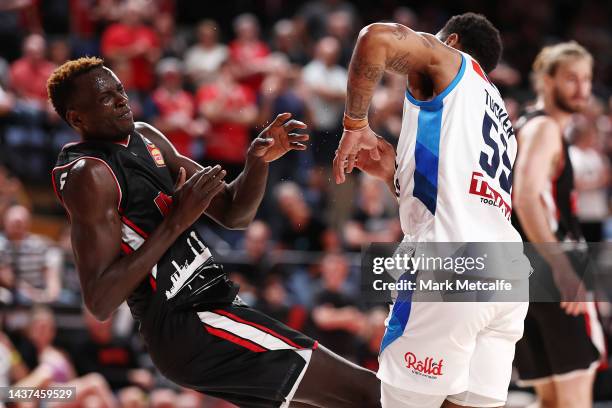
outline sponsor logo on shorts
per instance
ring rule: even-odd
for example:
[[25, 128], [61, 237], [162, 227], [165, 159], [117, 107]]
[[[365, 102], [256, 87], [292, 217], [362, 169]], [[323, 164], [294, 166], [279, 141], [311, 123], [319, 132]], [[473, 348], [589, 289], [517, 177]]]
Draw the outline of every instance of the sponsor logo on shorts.
[[415, 374], [423, 376], [432, 379], [438, 379], [436, 378], [443, 375], [442, 369], [443, 367], [443, 359], [441, 359], [437, 362], [431, 357], [427, 357], [423, 360], [419, 360], [415, 354], [411, 352], [407, 352], [404, 356], [406, 367], [411, 370]]

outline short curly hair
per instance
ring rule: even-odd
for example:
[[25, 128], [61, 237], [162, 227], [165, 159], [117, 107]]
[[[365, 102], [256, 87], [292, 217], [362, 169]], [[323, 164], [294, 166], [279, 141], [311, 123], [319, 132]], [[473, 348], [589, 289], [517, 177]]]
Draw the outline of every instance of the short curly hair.
[[484, 15], [470, 12], [459, 15], [453, 16], [445, 25], [440, 32], [443, 42], [453, 33], [458, 34], [460, 43], [463, 50], [477, 60], [483, 69], [488, 73], [495, 69], [501, 57], [503, 49], [501, 38], [498, 30]]
[[68, 103], [74, 91], [74, 82], [76, 78], [95, 69], [103, 67], [104, 61], [96, 57], [83, 57], [78, 59], [68, 61], [55, 69], [47, 81], [47, 90], [49, 99], [57, 113], [67, 122], [66, 114], [68, 107]]

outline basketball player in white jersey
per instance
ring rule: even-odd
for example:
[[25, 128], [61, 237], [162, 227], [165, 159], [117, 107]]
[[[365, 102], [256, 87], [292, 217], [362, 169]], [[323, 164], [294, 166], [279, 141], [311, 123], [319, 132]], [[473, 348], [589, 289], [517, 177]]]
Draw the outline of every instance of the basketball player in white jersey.
[[[510, 223], [512, 168], [517, 149], [516, 138], [501, 97], [486, 75], [497, 65], [502, 48], [498, 30], [483, 16], [468, 13], [451, 18], [438, 34], [417, 33], [399, 24], [376, 23], [365, 27], [360, 34], [350, 63], [343, 136], [333, 161], [336, 183], [343, 183], [346, 174], [356, 167], [385, 181], [399, 201], [401, 223], [405, 242], [521, 242], [521, 237]], [[379, 378], [382, 382], [381, 403], [386, 408], [458, 406], [496, 407], [505, 405], [516, 341], [522, 336], [526, 304], [517, 302], [499, 303], [449, 303], [415, 302], [400, 296], [394, 303], [381, 346]], [[369, 128], [367, 114], [374, 90], [385, 71], [406, 75], [408, 84], [405, 96], [402, 128], [396, 152]]]

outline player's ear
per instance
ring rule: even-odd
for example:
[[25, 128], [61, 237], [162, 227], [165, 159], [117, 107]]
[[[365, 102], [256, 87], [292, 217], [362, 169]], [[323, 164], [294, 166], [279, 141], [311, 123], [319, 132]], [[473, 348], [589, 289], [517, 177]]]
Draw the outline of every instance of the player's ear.
[[80, 115], [76, 110], [72, 109], [68, 109], [66, 112], [66, 119], [70, 126], [77, 130], [81, 130], [83, 125], [82, 119]]
[[461, 47], [459, 41], [459, 35], [456, 33], [451, 33], [447, 38], [445, 42], [445, 44], [451, 47], [456, 49], [460, 49]]

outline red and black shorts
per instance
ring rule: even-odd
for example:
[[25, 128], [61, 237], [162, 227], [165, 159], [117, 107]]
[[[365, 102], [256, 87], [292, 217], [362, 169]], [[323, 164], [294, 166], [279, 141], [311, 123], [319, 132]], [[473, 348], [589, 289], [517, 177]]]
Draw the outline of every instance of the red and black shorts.
[[258, 311], [247, 306], [233, 304], [221, 308], [204, 311], [171, 311], [159, 313], [148, 328], [142, 330], [154, 363], [165, 376], [178, 384], [228, 401], [242, 407], [283, 407], [288, 405], [307, 368], [312, 352], [317, 346], [317, 342]]

